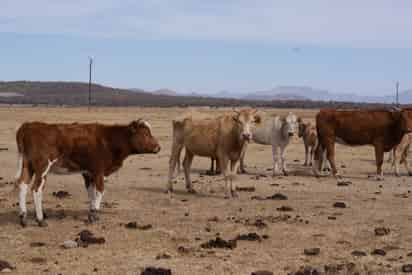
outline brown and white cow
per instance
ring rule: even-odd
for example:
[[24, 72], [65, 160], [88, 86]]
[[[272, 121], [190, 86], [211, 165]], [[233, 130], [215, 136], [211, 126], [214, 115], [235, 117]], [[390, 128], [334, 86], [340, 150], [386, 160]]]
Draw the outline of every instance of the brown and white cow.
[[237, 170], [240, 158], [244, 144], [250, 141], [252, 137], [251, 126], [255, 119], [256, 110], [243, 110], [236, 111], [232, 114], [225, 115], [212, 119], [203, 119], [197, 120], [190, 118], [186, 118], [182, 120], [173, 120], [173, 139], [172, 150], [169, 165], [169, 177], [167, 189], [169, 193], [173, 191], [173, 185], [172, 181], [177, 163], [179, 154], [183, 148], [187, 149], [183, 163], [187, 191], [194, 193], [190, 176], [190, 169], [192, 161], [195, 155], [217, 159], [226, 184], [226, 197], [232, 197], [237, 195], [233, 187], [233, 175]]
[[326, 150], [326, 156], [330, 163], [334, 177], [338, 175], [335, 160], [335, 142], [352, 146], [365, 145], [372, 145], [375, 150], [375, 155], [377, 170], [377, 180], [383, 180], [382, 166], [384, 153], [393, 149], [401, 140], [405, 134], [412, 131], [412, 109], [392, 110], [354, 110], [340, 111], [332, 109], [320, 110], [316, 117], [318, 139], [319, 145], [316, 149], [314, 170], [315, 174], [319, 175], [322, 162], [320, 159], [322, 159], [323, 151]]
[[49, 124], [41, 122], [28, 122], [21, 125], [16, 134], [16, 139], [19, 156], [17, 178], [16, 184], [19, 189], [20, 222], [24, 227], [27, 223], [26, 195], [33, 176], [34, 182], [31, 188], [33, 195], [37, 222], [41, 226], [47, 225], [43, 219], [42, 198], [48, 172], [59, 174], [82, 173], [90, 202], [89, 222], [93, 222], [98, 218], [97, 214], [104, 192], [104, 177], [108, 176], [120, 168], [123, 162], [130, 154], [157, 153], [161, 150], [158, 142], [152, 135], [149, 123], [142, 120], [136, 120], [127, 125], [81, 124], [77, 123], [69, 124]]

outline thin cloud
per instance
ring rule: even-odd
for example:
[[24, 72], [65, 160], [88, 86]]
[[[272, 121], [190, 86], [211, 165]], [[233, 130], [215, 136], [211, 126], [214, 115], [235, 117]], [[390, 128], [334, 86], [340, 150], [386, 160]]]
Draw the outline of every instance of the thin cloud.
[[300, 1], [296, 0], [284, 1], [259, 0], [255, 1], [224, 1], [176, 0], [172, 2], [165, 0], [118, 1], [114, 0], [36, 0], [4, 0], [0, 11], [0, 32], [30, 33], [37, 34], [66, 34], [84, 36], [125, 37], [144, 40], [154, 39], [223, 40], [238, 40], [254, 42], [272, 42], [322, 46], [388, 48], [412, 48], [412, 38], [408, 34], [412, 26], [412, 18], [410, 14], [412, 2], [404, 0], [395, 1], [383, 0], [352, 0], [331, 2], [327, 0]]

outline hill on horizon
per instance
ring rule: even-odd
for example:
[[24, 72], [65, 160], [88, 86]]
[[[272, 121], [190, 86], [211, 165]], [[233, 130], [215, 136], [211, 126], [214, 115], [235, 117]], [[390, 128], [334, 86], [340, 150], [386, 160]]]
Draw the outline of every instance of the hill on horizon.
[[[267, 100], [243, 98], [222, 98], [199, 95], [182, 95], [176, 96], [174, 91], [167, 89], [161, 89], [153, 92], [149, 92], [139, 89], [133, 89], [133, 90], [113, 88], [98, 84], [92, 84], [92, 91], [91, 104], [97, 106], [140, 106], [167, 107], [208, 106], [220, 107], [241, 106], [269, 107], [286, 108], [321, 108], [325, 107], [338, 108], [349, 108], [382, 107], [387, 105], [381, 104], [368, 104], [360, 103], [307, 100], [306, 97], [297, 96], [291, 99], [286, 95], [271, 100]], [[62, 105], [73, 106], [88, 106], [88, 83], [76, 82], [63, 82], [59, 81], [55, 82], [29, 81], [0, 81], [0, 104]]]

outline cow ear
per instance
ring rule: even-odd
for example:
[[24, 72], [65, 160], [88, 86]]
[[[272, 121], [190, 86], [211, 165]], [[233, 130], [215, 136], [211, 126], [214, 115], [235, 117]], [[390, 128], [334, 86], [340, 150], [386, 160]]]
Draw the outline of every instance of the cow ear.
[[256, 114], [254, 116], [254, 123], [259, 124], [261, 123], [262, 119], [260, 115]]
[[140, 121], [138, 120], [136, 121], [132, 121], [129, 125], [129, 131], [134, 134], [134, 132], [135, 134], [140, 126]]

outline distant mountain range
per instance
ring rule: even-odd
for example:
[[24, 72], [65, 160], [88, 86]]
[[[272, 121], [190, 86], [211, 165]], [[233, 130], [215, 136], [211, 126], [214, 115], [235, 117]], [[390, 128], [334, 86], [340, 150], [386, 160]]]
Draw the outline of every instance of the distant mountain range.
[[[290, 100], [297, 101], [301, 100], [324, 101], [353, 102], [378, 103], [392, 104], [395, 100], [394, 95], [372, 96], [364, 96], [351, 93], [332, 93], [326, 90], [303, 86], [280, 86], [269, 90], [245, 93], [238, 93], [233, 91], [223, 90], [216, 93], [192, 93], [189, 95], [198, 96], [206, 96], [220, 98], [228, 98], [252, 100], [262, 100], [266, 101], [279, 100]], [[403, 104], [412, 104], [412, 90], [406, 90], [399, 93], [399, 101]], [[173, 92], [177, 95], [184, 95], [179, 93]]]

